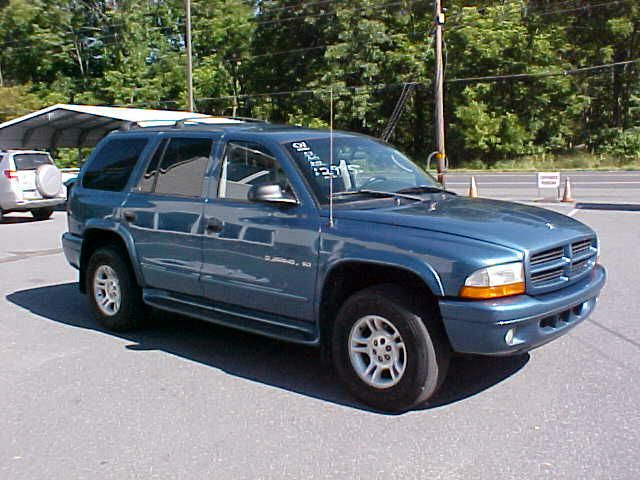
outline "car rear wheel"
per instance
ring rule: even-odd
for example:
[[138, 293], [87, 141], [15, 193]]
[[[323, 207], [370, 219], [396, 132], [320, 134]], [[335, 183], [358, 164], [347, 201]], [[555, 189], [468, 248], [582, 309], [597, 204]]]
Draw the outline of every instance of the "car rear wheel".
[[120, 249], [115, 247], [103, 247], [95, 251], [89, 260], [87, 272], [87, 281], [88, 303], [94, 317], [99, 324], [107, 330], [118, 331], [123, 331], [135, 329], [143, 324], [147, 314], [142, 298], [142, 293], [131, 270]]
[[386, 411], [403, 411], [428, 400], [437, 390], [445, 378], [450, 358], [450, 348], [446, 336], [433, 308], [416, 301], [406, 292], [394, 285], [381, 285], [363, 290], [350, 297], [340, 309], [334, 326], [332, 347], [335, 366], [339, 375], [354, 396], [374, 408]]
[[31, 211], [32, 216], [37, 220], [45, 220], [49, 219], [52, 215], [53, 213], [53, 209], [48, 207], [44, 207], [46, 208], [39, 208], [32, 210]]

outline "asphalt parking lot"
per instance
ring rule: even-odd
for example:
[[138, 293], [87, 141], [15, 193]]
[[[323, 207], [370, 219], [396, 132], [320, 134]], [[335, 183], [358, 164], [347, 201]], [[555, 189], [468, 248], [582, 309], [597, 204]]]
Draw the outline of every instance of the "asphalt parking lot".
[[[144, 331], [118, 336], [95, 328], [76, 283], [76, 272], [67, 265], [58, 241], [66, 226], [65, 212], [57, 212], [51, 221], [34, 222], [29, 215], [11, 214], [0, 230], [0, 479], [144, 479], [153, 478], [218, 479], [273, 478], [534, 479], [640, 479], [640, 241], [639, 186], [631, 184], [584, 195], [582, 205], [544, 205], [575, 217], [596, 229], [603, 245], [601, 261], [608, 269], [609, 279], [593, 317], [559, 340], [523, 356], [507, 358], [461, 358], [454, 360], [444, 389], [429, 406], [401, 415], [385, 415], [370, 411], [350, 398], [330, 371], [325, 370], [316, 351], [178, 317], [160, 316]], [[491, 187], [479, 183], [481, 194], [489, 195]], [[495, 197], [508, 196], [497, 187]]]

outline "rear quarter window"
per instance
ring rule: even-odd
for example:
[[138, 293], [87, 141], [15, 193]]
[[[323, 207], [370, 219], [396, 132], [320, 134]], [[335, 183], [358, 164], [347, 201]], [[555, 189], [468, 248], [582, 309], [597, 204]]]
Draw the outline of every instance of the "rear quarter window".
[[15, 154], [13, 158], [16, 170], [35, 170], [42, 165], [51, 164], [53, 163], [49, 155], [45, 154], [39, 154], [33, 153], [31, 154]]
[[140, 156], [148, 142], [147, 138], [117, 138], [109, 141], [101, 147], [99, 151], [87, 167], [87, 169], [83, 175], [82, 183], [83, 187], [90, 189], [113, 191], [121, 191], [125, 187]]
[[149, 192], [164, 195], [173, 195], [189, 197], [201, 197], [204, 177], [210, 158], [214, 140], [209, 138], [184, 138], [176, 137], [162, 142], [152, 158], [139, 185], [140, 191]]

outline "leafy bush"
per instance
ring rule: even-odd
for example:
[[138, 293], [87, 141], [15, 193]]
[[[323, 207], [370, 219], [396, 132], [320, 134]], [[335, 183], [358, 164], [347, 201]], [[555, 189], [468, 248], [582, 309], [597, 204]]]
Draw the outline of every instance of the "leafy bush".
[[628, 130], [616, 129], [610, 129], [605, 132], [603, 136], [599, 151], [627, 161], [635, 161], [640, 160], [640, 128], [626, 129]]

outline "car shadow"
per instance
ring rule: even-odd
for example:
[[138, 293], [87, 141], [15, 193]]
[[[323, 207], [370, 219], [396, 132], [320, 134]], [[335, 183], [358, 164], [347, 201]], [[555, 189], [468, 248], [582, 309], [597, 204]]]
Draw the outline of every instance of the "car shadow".
[[[133, 351], [161, 351], [222, 370], [231, 375], [341, 405], [377, 413], [353, 399], [343, 388], [334, 372], [322, 361], [319, 349], [287, 343], [176, 315], [157, 312], [146, 328], [135, 332], [119, 333], [107, 332], [96, 325], [86, 305], [85, 297], [79, 293], [76, 282], [17, 291], [6, 296], [7, 300], [44, 319], [78, 328], [94, 330], [125, 339], [131, 342], [126, 348]], [[421, 410], [441, 407], [478, 394], [514, 374], [528, 362], [529, 355], [500, 358], [468, 357], [453, 358], [450, 370], [450, 374], [440, 390], [428, 405], [417, 407]]]
[[7, 224], [15, 224], [32, 223], [38, 221], [34, 217], [30, 216], [10, 216], [4, 215], [0, 221], [0, 225]]

